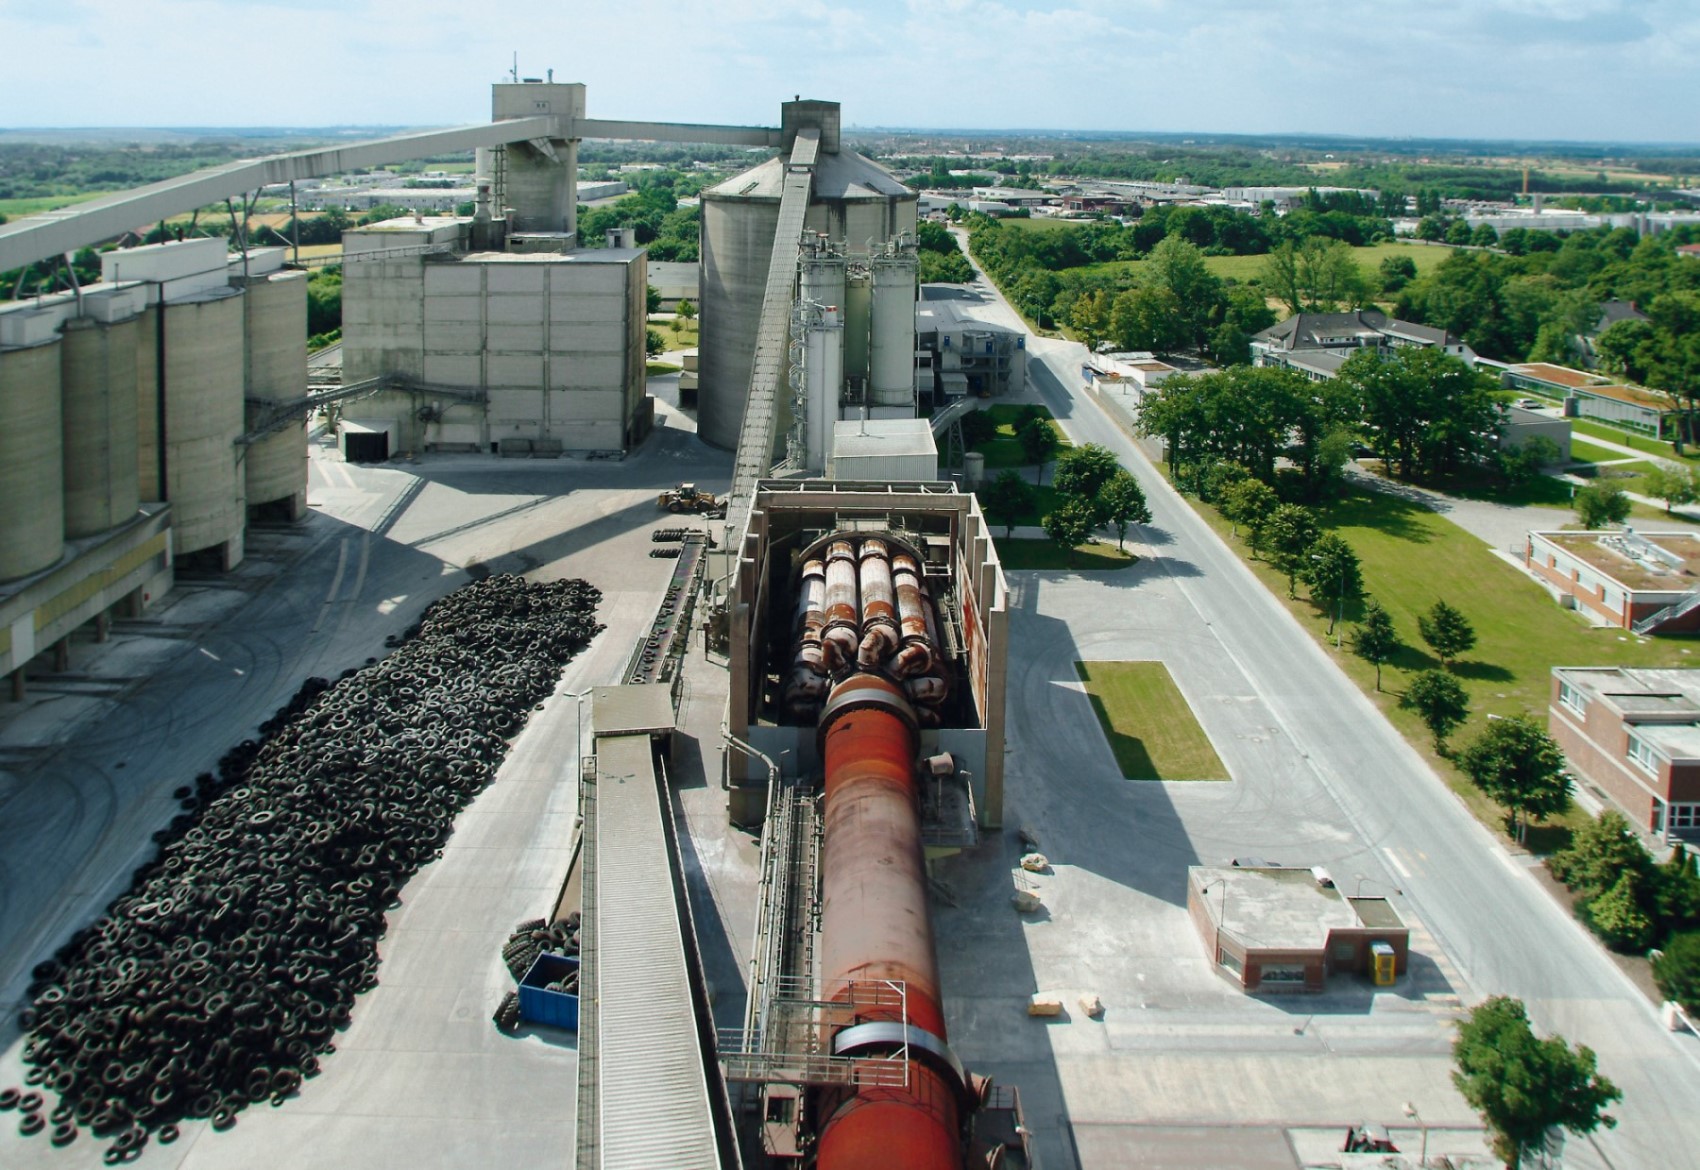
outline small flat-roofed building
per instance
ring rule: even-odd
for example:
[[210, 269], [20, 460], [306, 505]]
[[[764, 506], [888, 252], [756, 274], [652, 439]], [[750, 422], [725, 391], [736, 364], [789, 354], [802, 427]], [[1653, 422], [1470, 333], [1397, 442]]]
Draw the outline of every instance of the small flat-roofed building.
[[1567, 413], [1608, 422], [1662, 438], [1679, 409], [1671, 396], [1644, 387], [1616, 382], [1598, 374], [1547, 363], [1526, 363], [1507, 367], [1501, 380], [1507, 388], [1530, 391], [1562, 400]]
[[1639, 634], [1683, 632], [1700, 629], [1700, 539], [1690, 532], [1640, 532], [1627, 527], [1621, 531], [1564, 531], [1528, 532], [1524, 563], [1532, 574], [1558, 591], [1564, 604], [1584, 611], [1599, 623], [1623, 627]]
[[1154, 354], [1146, 351], [1132, 351], [1093, 354], [1081, 371], [1089, 384], [1099, 384], [1104, 387], [1119, 386], [1135, 390], [1141, 395], [1180, 371], [1177, 367], [1156, 358]]
[[1219, 970], [1248, 991], [1323, 991], [1328, 974], [1343, 972], [1371, 976], [1377, 949], [1391, 952], [1394, 975], [1406, 973], [1410, 930], [1386, 898], [1346, 896], [1307, 867], [1193, 867], [1188, 868], [1187, 906], [1191, 918]]
[[1580, 780], [1619, 807], [1633, 824], [1646, 831], [1691, 841], [1700, 840], [1700, 670], [1593, 667], [1554, 667], [1548, 708], [1549, 730]]

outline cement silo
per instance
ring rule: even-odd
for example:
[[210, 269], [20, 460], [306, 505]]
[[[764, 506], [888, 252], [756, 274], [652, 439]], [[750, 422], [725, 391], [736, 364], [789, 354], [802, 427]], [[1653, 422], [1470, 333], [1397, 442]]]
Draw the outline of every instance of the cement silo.
[[242, 559], [245, 516], [245, 487], [237, 461], [237, 442], [244, 431], [243, 387], [245, 358], [244, 293], [228, 287], [208, 291], [166, 306], [163, 332], [165, 385], [165, 449], [168, 497], [173, 509], [174, 544], [178, 556], [217, 549], [222, 568], [232, 568]]
[[878, 251], [871, 261], [871, 303], [868, 403], [878, 407], [910, 407], [914, 406], [915, 314], [917, 259], [913, 245], [906, 240]]
[[[16, 579], [55, 565], [64, 551], [61, 383], [62, 347], [56, 335], [43, 340], [30, 336], [27, 344], [14, 348], [0, 348], [0, 502], [0, 581]], [[28, 327], [21, 314], [16, 325]]]
[[[247, 414], [250, 430], [258, 424], [280, 403], [300, 402], [307, 390], [306, 319], [306, 273], [282, 272], [249, 281], [245, 295], [248, 356]], [[305, 511], [308, 459], [305, 419], [297, 415], [282, 427], [247, 447], [245, 470], [247, 507], [265, 507], [279, 519], [298, 519]]]
[[140, 319], [135, 317], [110, 323], [86, 317], [69, 319], [64, 325], [62, 346], [64, 527], [66, 538], [75, 539], [103, 533], [135, 517], [139, 506], [137, 470], [137, 390]]
[[[749, 385], [756, 335], [770, 262], [786, 163], [777, 156], [702, 193], [699, 433], [708, 443], [727, 448], [736, 447]], [[836, 151], [836, 134], [825, 137], [816, 165], [805, 229], [821, 234], [852, 257], [866, 256], [870, 248], [916, 228], [917, 196], [880, 166], [857, 153]], [[847, 305], [845, 361], [847, 374], [855, 348], [854, 306]]]

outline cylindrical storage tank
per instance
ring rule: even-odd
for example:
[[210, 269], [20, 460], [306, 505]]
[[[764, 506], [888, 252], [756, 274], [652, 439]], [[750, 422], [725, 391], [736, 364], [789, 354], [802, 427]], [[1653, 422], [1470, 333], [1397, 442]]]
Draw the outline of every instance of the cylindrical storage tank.
[[845, 330], [844, 373], [848, 382], [853, 380], [860, 388], [861, 394], [858, 401], [866, 402], [870, 351], [871, 281], [866, 267], [850, 275], [846, 285], [845, 306], [843, 317]]
[[102, 533], [133, 518], [139, 509], [138, 470], [138, 366], [141, 320], [135, 317], [109, 325], [86, 317], [66, 321], [62, 345], [64, 530], [68, 540]]
[[977, 489], [985, 481], [985, 455], [981, 452], [964, 452], [963, 457], [963, 473], [966, 486], [971, 490]]
[[819, 320], [808, 329], [805, 368], [807, 383], [807, 470], [814, 475], [823, 474], [830, 456], [835, 424], [838, 419], [842, 384], [843, 348], [843, 330], [835, 307], [824, 310]]
[[[698, 433], [707, 443], [734, 449], [740, 432], [769, 267], [774, 250], [779, 205], [786, 168], [785, 160], [777, 157], [702, 192], [700, 303], [700, 375]], [[853, 152], [823, 153], [818, 156], [805, 226], [854, 253], [866, 254], [870, 235], [879, 243], [916, 229], [917, 195], [877, 164]], [[855, 320], [847, 318], [846, 373], [855, 372], [849, 363]], [[795, 256], [799, 240], [782, 244], [787, 260]]]
[[56, 337], [44, 343], [0, 351], [0, 581], [19, 578], [52, 566], [64, 552], [64, 510], [62, 468], [62, 344]]
[[914, 368], [916, 261], [912, 252], [899, 251], [896, 255], [876, 259], [872, 265], [872, 297], [870, 331], [870, 404], [877, 406], [914, 406]]
[[242, 559], [246, 488], [237, 463], [237, 441], [244, 432], [244, 299], [241, 290], [222, 290], [164, 307], [165, 432], [168, 498], [171, 504], [174, 546], [178, 556], [210, 549], [222, 549], [222, 568], [231, 568]]
[[[245, 299], [248, 357], [248, 398], [269, 403], [300, 401], [307, 393], [306, 323], [307, 319], [306, 273], [291, 271], [256, 279], [248, 284]], [[299, 417], [247, 448], [245, 467], [247, 507], [276, 504], [285, 519], [297, 519], [304, 513], [308, 471], [306, 417]], [[247, 424], [252, 427], [271, 411], [258, 401], [247, 409]]]

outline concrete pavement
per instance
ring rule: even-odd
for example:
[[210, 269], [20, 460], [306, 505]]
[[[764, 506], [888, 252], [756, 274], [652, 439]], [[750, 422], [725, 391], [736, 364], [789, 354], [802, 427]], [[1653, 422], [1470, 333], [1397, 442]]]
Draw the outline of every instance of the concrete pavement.
[[[1398, 1123], [1402, 1076], [1426, 1119], [1455, 1118], [1459, 1102], [1443, 1075], [1445, 1044], [1418, 1029], [1398, 1040], [1372, 1039], [1380, 1006], [1344, 1009], [1309, 1000], [1212, 1002], [1195, 977], [1209, 966], [1178, 902], [1184, 864], [1255, 851], [1290, 864], [1322, 863], [1372, 889], [1404, 891], [1394, 903], [1427, 934], [1412, 945], [1435, 965], [1424, 978], [1469, 1003], [1492, 993], [1520, 996], [1539, 1028], [1590, 1045], [1623, 1092], [1618, 1128], [1568, 1146], [1571, 1167], [1659, 1167], [1688, 1164], [1700, 1133], [1690, 1102], [1700, 1099], [1700, 1041], [1664, 1032], [1653, 1008], [1589, 936], [1494, 839], [1079, 386], [1080, 346], [1030, 338], [1028, 381], [1075, 441], [1107, 445], [1141, 479], [1154, 513], [1140, 565], [1088, 581], [1082, 574], [1015, 574], [1018, 604], [1012, 620], [1010, 821], [1035, 820], [1067, 907], [1041, 923], [1011, 927], [989, 898], [975, 900], [960, 935], [946, 913], [940, 944], [950, 990], [984, 981], [1024, 991], [1089, 984], [1117, 1014], [1194, 1010], [1242, 1053], [1264, 1050], [1250, 1035], [1263, 1011], [1314, 1014], [1332, 1059], [1345, 1050], [1347, 1034], [1384, 1059], [1338, 1081], [1319, 1053], [1315, 1069], [1300, 1065], [1299, 1036], [1281, 1077], [1237, 1057], [1186, 1062], [1196, 1043], [1173, 1031], [1162, 1078], [1148, 1078], [1149, 1045], [1114, 1059], [1077, 1062], [1075, 1031], [1096, 1027], [1078, 1019], [1036, 1032], [1026, 1021], [969, 1008], [963, 1058], [1007, 1063], [1006, 1081], [1035, 1085], [1036, 1124], [1149, 1124], [1185, 1117], [1200, 1125], [1304, 1119], [1308, 1075], [1337, 1087], [1317, 1100], [1386, 1125]], [[1119, 780], [1073, 676], [1071, 657], [1157, 657], [1168, 664], [1235, 778], [1229, 785], [1130, 785]], [[973, 864], [953, 888], [993, 886], [1007, 896], [1009, 849], [1002, 858]], [[996, 963], [954, 948], [982, 931], [1002, 941]], [[983, 284], [986, 316], [1020, 328], [1019, 317]], [[1445, 1015], [1444, 996], [1423, 992], [1424, 1009], [1397, 1016]], [[1529, 588], [1510, 566], [1483, 587]], [[1125, 1146], [1120, 1160], [1083, 1160], [1092, 1142], [1079, 1141], [1083, 1165], [1138, 1164]], [[1174, 999], [1179, 987], [1204, 1000]]]

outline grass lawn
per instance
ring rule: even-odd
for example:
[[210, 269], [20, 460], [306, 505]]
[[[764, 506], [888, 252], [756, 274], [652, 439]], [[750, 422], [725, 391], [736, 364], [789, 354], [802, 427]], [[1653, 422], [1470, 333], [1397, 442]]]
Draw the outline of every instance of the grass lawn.
[[1053, 570], [1100, 571], [1127, 568], [1139, 559], [1129, 551], [1118, 551], [1113, 544], [1092, 542], [1077, 547], [1073, 552], [1072, 560], [1050, 540], [994, 537], [994, 543], [1004, 570]]
[[672, 351], [694, 348], [699, 344], [699, 330], [695, 319], [688, 322], [682, 321], [669, 314], [652, 316], [648, 320], [649, 328], [654, 329], [663, 339], [667, 350]]
[[651, 377], [676, 373], [680, 372], [683, 367], [679, 365], [671, 363], [651, 360], [646, 363], [646, 376]]
[[21, 218], [74, 205], [98, 197], [109, 192], [92, 192], [78, 194], [0, 199], [0, 214], [10, 219]]
[[1162, 661], [1088, 662], [1074, 663], [1125, 780], [1226, 780], [1229, 776], [1185, 699]]
[[[1032, 464], [1027, 461], [1015, 436], [1016, 428], [1024, 410], [1030, 408], [1009, 404], [989, 406], [984, 411], [998, 427], [994, 437], [970, 448], [985, 455], [985, 465], [988, 472], [1014, 468], [1031, 468]], [[1042, 406], [1037, 408], [1050, 424], [1063, 448], [1072, 444], [1056, 422]]]
[[[1589, 435], [1667, 459], [1681, 459], [1691, 463], [1700, 462], [1700, 453], [1687, 451], [1679, 455], [1671, 444], [1643, 435], [1614, 428], [1589, 420], [1576, 419], [1571, 421], [1574, 434]], [[1572, 439], [1573, 448], [1577, 440]]]
[[[1450, 253], [1450, 249], [1402, 242], [1389, 242], [1353, 250], [1360, 267], [1379, 287], [1379, 266], [1384, 258], [1397, 255], [1410, 256], [1420, 275], [1439, 265]], [[1260, 276], [1267, 260], [1265, 255], [1244, 256], [1206, 256], [1205, 262], [1210, 271], [1219, 277], [1245, 283]], [[1141, 260], [1110, 262], [1088, 266], [1082, 271], [1105, 275], [1123, 272], [1137, 274], [1145, 262]]]
[[[1600, 446], [1583, 439], [1573, 437], [1571, 443], [1573, 458], [1597, 463], [1624, 460], [1632, 460], [1636, 457], [1609, 448]], [[1637, 465], [1645, 469], [1651, 465], [1642, 460]]]
[[[1540, 587], [1492, 554], [1484, 543], [1441, 516], [1409, 501], [1375, 492], [1356, 491], [1316, 509], [1322, 527], [1343, 537], [1361, 558], [1367, 594], [1387, 609], [1406, 648], [1382, 670], [1384, 692], [1375, 692], [1375, 669], [1350, 651], [1350, 624], [1361, 616], [1361, 606], [1347, 606], [1344, 650], [1325, 634], [1328, 616], [1304, 597], [1287, 601], [1285, 578], [1262, 561], [1251, 561], [1245, 541], [1229, 538], [1230, 544], [1413, 744], [1424, 753], [1483, 822], [1503, 832], [1503, 815], [1448, 761], [1434, 755], [1430, 735], [1415, 714], [1398, 706], [1397, 698], [1414, 674], [1440, 665], [1419, 639], [1416, 616], [1442, 598], [1463, 612], [1478, 633], [1478, 644], [1453, 667], [1471, 695], [1472, 717], [1451, 737], [1454, 747], [1470, 741], [1484, 728], [1487, 715], [1530, 715], [1545, 727], [1551, 668], [1557, 665], [1679, 666], [1693, 664], [1697, 640], [1681, 637], [1639, 638], [1623, 630], [1591, 628], [1574, 613], [1560, 609]], [[1529, 846], [1543, 853], [1560, 845], [1583, 814], [1573, 810], [1550, 829], [1530, 831]], [[1226, 539], [1231, 527], [1212, 507], [1192, 503]]]

